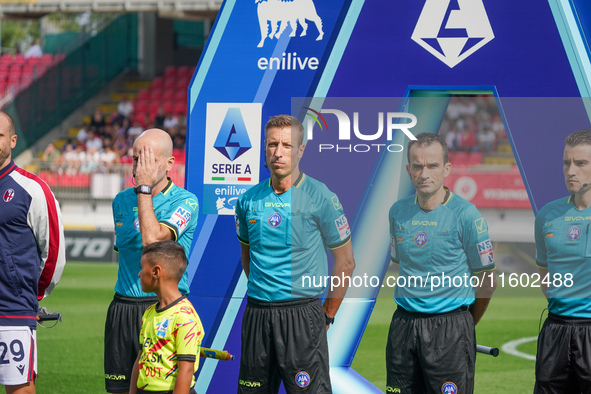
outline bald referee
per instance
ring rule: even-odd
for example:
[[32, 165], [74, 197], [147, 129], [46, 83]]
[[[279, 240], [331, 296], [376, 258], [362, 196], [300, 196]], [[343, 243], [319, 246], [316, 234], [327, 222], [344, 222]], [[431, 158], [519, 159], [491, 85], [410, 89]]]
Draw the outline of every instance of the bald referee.
[[324, 287], [313, 287], [302, 282], [302, 276], [321, 278], [328, 276], [327, 247], [335, 260], [332, 276], [350, 276], [355, 266], [348, 223], [338, 197], [323, 184], [300, 171], [299, 162], [304, 152], [303, 127], [295, 117], [280, 114], [271, 118], [265, 127], [265, 144], [266, 162], [272, 176], [250, 189], [240, 197], [236, 206], [236, 223], [244, 271], [248, 279], [248, 302], [243, 316], [241, 354], [238, 393], [277, 393], [282, 380], [287, 392], [332, 393], [329, 371], [328, 349], [326, 330], [333, 321], [347, 288], [339, 287], [330, 291], [323, 306], [317, 297], [325, 291]]
[[549, 314], [539, 335], [535, 369], [536, 375], [535, 393], [591, 393], [591, 236], [589, 232], [591, 217], [591, 129], [574, 132], [566, 138], [563, 156], [563, 171], [567, 190], [570, 195], [549, 203], [540, 210], [535, 220], [536, 261], [542, 278], [542, 289], [548, 300]]
[[[145, 131], [135, 140], [133, 148], [133, 173], [137, 186], [120, 192], [115, 198], [112, 205], [116, 237], [114, 248], [119, 255], [119, 266], [114, 298], [109, 307], [105, 327], [104, 360], [105, 382], [107, 393], [125, 393], [129, 391], [132, 368], [140, 350], [139, 335], [143, 313], [150, 306], [159, 301], [155, 294], [143, 292], [138, 275], [141, 269], [140, 263], [143, 247], [154, 242], [168, 240], [176, 241], [184, 247], [188, 257], [198, 217], [198, 205], [196, 196], [173, 183], [168, 174], [174, 164], [172, 139], [168, 133], [159, 129], [150, 129]], [[179, 290], [184, 296], [189, 293], [188, 275], [186, 271], [179, 284]]]

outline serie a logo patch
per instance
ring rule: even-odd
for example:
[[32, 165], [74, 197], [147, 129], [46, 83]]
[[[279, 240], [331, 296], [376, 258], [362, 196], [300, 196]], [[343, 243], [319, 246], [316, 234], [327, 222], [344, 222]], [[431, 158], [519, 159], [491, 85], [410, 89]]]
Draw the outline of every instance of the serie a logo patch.
[[298, 386], [302, 388], [307, 387], [310, 383], [311, 379], [309, 374], [305, 371], [301, 371], [295, 375], [295, 381]]

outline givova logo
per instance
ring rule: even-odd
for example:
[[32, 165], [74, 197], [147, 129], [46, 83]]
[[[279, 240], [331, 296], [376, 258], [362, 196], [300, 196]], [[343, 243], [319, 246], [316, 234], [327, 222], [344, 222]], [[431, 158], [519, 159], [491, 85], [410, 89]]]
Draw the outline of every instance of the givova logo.
[[[308, 27], [306, 19], [312, 21], [315, 25], [319, 34], [316, 40], [322, 40], [324, 33], [322, 27], [322, 20], [318, 15], [313, 0], [293, 0], [289, 1], [275, 0], [256, 0], [258, 20], [261, 33], [261, 39], [257, 47], [262, 47], [266, 38], [279, 38], [284, 32], [289, 24], [291, 28], [290, 37], [295, 37], [298, 24], [303, 28], [300, 37], [306, 36]], [[269, 23], [271, 31], [269, 31]]]
[[494, 35], [485, 9], [482, 0], [426, 0], [425, 4], [411, 38], [425, 49], [451, 68], [457, 65], [493, 39]]

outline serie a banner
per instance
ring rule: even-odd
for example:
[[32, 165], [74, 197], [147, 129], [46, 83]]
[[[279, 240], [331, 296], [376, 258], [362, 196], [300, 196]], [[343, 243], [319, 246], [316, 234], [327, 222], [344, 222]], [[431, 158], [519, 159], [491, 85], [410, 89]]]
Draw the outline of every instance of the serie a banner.
[[[561, 152], [566, 134], [589, 126], [588, 103], [591, 87], [591, 66], [588, 43], [591, 39], [591, 6], [584, 0], [533, 2], [526, 0], [386, 0], [261, 0], [247, 1], [225, 0], [189, 88], [186, 187], [199, 197], [201, 210], [188, 270], [192, 281], [190, 299], [199, 311], [206, 333], [204, 347], [226, 349], [240, 358], [240, 331], [246, 292], [246, 279], [242, 271], [233, 215], [238, 196], [270, 175], [264, 163], [264, 125], [271, 115], [293, 114], [306, 126], [306, 149], [300, 165], [304, 172], [323, 182], [337, 194], [349, 220], [356, 263], [356, 274], [383, 277], [389, 262], [388, 209], [396, 201], [414, 192], [405, 173], [406, 146], [411, 137], [422, 131], [439, 132], [451, 97], [466, 94], [494, 96], [530, 203], [535, 213], [546, 203], [564, 195]], [[380, 288], [370, 286], [352, 291], [343, 304], [329, 333], [331, 373], [334, 393], [382, 392], [350, 368]], [[238, 361], [227, 363], [207, 360], [199, 367], [197, 392], [234, 393], [238, 384]]]

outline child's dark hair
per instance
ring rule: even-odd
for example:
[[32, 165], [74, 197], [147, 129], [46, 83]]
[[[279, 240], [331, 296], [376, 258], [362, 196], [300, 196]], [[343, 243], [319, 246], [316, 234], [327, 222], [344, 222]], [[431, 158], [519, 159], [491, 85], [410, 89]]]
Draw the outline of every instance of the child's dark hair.
[[143, 248], [143, 255], [147, 257], [148, 262], [153, 265], [158, 264], [162, 265], [171, 277], [180, 280], [184, 273], [187, 265], [187, 259], [184, 248], [177, 242], [169, 240], [151, 243]]

